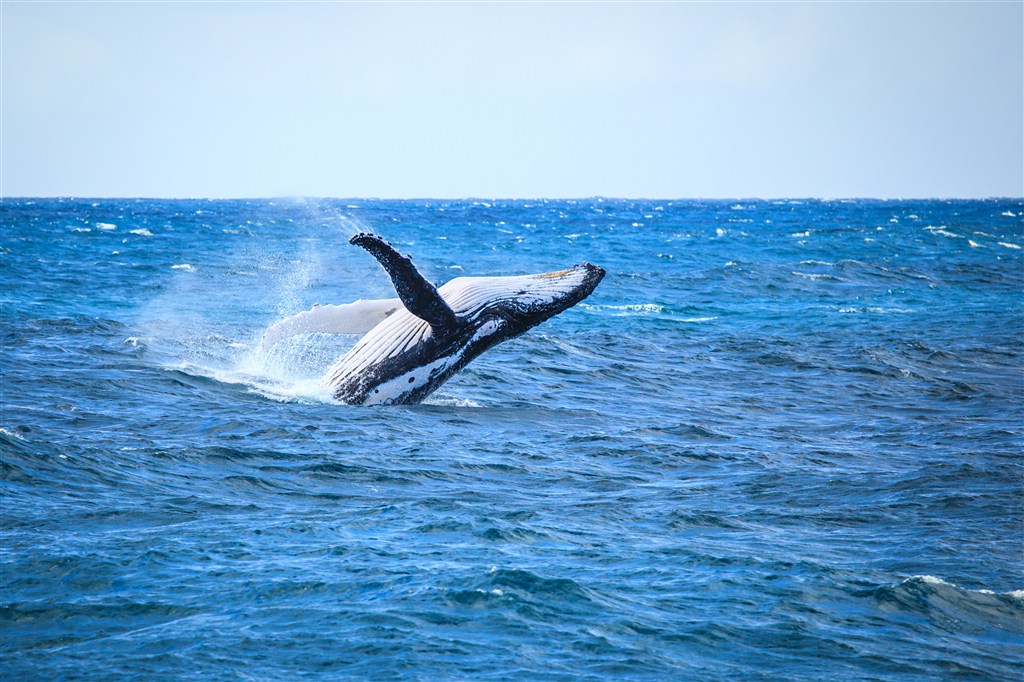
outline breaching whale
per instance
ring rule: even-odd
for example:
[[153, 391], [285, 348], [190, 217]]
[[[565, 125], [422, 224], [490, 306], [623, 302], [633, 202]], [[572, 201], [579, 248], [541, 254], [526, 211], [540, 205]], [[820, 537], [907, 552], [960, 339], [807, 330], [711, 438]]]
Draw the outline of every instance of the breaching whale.
[[286, 336], [309, 332], [366, 333], [323, 377], [336, 399], [345, 403], [363, 405], [410, 404], [420, 402], [458, 371], [490, 347], [519, 335], [578, 303], [591, 294], [606, 273], [601, 267], [584, 262], [562, 271], [531, 275], [491, 277], [458, 277], [437, 288], [421, 275], [408, 256], [400, 255], [386, 240], [372, 233], [359, 233], [348, 240], [372, 254], [389, 274], [399, 298], [376, 301], [361, 301], [339, 306], [319, 306], [276, 323], [264, 334], [263, 343], [266, 347]]

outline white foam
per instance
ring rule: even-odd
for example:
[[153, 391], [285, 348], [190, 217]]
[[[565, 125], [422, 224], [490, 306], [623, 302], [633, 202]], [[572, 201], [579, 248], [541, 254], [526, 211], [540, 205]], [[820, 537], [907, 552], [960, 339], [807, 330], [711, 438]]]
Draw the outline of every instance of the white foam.
[[808, 231], [797, 233], [793, 233], [789, 236], [796, 238], [805, 238], [810, 236], [811, 232], [810, 230], [806, 230]]
[[951, 232], [945, 229], [946, 226], [928, 226], [923, 229], [933, 234], [945, 236], [952, 238], [961, 238], [961, 235]]
[[18, 433], [2, 427], [0, 427], [0, 433], [7, 436], [18, 440], [25, 441], [25, 439], [22, 435]]
[[433, 395], [424, 400], [423, 404], [438, 406], [462, 408], [478, 408], [483, 407], [478, 403], [469, 399], [465, 399], [448, 396], [441, 396]]
[[1015, 249], [1021, 249], [1022, 247], [1016, 244], [1007, 242], [999, 242], [999, 246], [1000, 245], [1006, 248]]
[[185, 263], [186, 264], [178, 264], [172, 265], [172, 269], [185, 271], [186, 272], [195, 272], [198, 270], [193, 265]]
[[973, 248], [977, 248], [981, 246], [981, 244], [969, 239], [968, 242], [969, 246]]
[[617, 305], [593, 305], [585, 303], [580, 303], [579, 307], [596, 310], [613, 310], [638, 313], [662, 313], [664, 310], [664, 306], [652, 303]]
[[186, 374], [208, 378], [226, 384], [243, 386], [252, 392], [278, 402], [334, 403], [332, 392], [318, 377], [298, 377], [290, 373], [284, 364], [277, 364], [267, 361], [267, 357], [255, 352], [241, 357], [235, 366], [226, 368], [210, 367], [190, 362], [181, 362], [167, 366], [168, 370], [180, 371]]
[[153, 236], [153, 233], [149, 230], [144, 228], [135, 229], [130, 231], [131, 234], [142, 236]]
[[878, 314], [885, 314], [896, 313], [898, 314], [913, 313], [914, 309], [894, 308], [870, 307], [856, 308], [858, 307], [845, 307], [838, 310], [839, 314], [863, 314], [867, 313]]
[[95, 223], [97, 228], [104, 230], [114, 230], [118, 227], [115, 224], [99, 222]]
[[919, 582], [938, 587], [946, 587], [951, 588], [965, 592], [988, 595], [996, 595], [1001, 594], [1019, 600], [1024, 600], [1024, 589], [1014, 590], [1001, 593], [997, 593], [988, 589], [971, 589], [962, 587], [955, 584], [932, 575], [922, 574], [924, 575], [915, 575], [900, 582], [900, 584], [905, 585]]

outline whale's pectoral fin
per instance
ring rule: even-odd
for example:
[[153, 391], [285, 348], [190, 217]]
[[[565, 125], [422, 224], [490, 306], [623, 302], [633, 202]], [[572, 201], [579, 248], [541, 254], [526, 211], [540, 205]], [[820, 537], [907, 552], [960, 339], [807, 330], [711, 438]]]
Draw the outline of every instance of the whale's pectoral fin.
[[425, 279], [416, 268], [409, 257], [400, 255], [392, 246], [379, 236], [371, 233], [359, 233], [351, 238], [349, 242], [363, 248], [376, 258], [388, 273], [403, 304], [412, 314], [428, 322], [437, 333], [441, 334], [460, 325], [457, 316], [437, 291], [436, 287]]
[[374, 300], [361, 299], [352, 303], [339, 305], [316, 305], [312, 309], [280, 320], [269, 327], [264, 333], [261, 340], [261, 347], [266, 351], [282, 339], [301, 334], [313, 333], [360, 334], [367, 332], [400, 308], [402, 304], [400, 300], [396, 299]]

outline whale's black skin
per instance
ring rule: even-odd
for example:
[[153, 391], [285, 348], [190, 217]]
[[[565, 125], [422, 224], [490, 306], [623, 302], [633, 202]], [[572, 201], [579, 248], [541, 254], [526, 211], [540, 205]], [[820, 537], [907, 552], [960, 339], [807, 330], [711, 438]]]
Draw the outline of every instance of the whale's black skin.
[[422, 277], [408, 256], [402, 256], [379, 235], [360, 232], [349, 241], [365, 249], [375, 257], [389, 274], [404, 307], [370, 330], [328, 373], [325, 379], [337, 400], [351, 404], [408, 404], [420, 402], [459, 370], [490, 347], [517, 336], [583, 300], [592, 293], [605, 274], [599, 266], [583, 263], [562, 271], [537, 275], [501, 277], [457, 278], [438, 288]]

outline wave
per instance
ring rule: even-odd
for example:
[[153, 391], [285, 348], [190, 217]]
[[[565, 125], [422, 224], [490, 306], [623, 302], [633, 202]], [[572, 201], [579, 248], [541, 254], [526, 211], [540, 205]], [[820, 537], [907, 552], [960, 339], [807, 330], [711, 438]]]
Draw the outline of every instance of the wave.
[[886, 609], [912, 612], [925, 616], [936, 625], [952, 631], [957, 631], [965, 628], [992, 627], [1020, 634], [1024, 620], [1024, 589], [999, 593], [986, 589], [968, 589], [931, 575], [914, 575], [896, 584], [879, 587], [871, 591], [871, 595]]
[[594, 310], [609, 310], [622, 311], [628, 313], [660, 313], [664, 312], [665, 306], [653, 303], [614, 305], [596, 305], [585, 303], [580, 303], [578, 307]]
[[814, 273], [805, 273], [797, 271], [792, 271], [791, 274], [802, 278], [817, 281], [837, 282], [841, 282], [842, 280], [834, 275]]
[[962, 235], [951, 232], [944, 226], [927, 226], [923, 229], [933, 234], [938, 235], [944, 236], [952, 238], [962, 238]]
[[841, 314], [899, 314], [914, 313], [914, 309], [896, 308], [872, 307], [844, 307], [837, 310]]
[[470, 399], [464, 399], [451, 396], [438, 395], [434, 394], [425, 399], [422, 404], [427, 405], [462, 408], [480, 408], [482, 405]]

